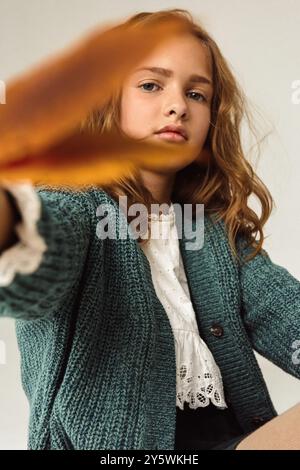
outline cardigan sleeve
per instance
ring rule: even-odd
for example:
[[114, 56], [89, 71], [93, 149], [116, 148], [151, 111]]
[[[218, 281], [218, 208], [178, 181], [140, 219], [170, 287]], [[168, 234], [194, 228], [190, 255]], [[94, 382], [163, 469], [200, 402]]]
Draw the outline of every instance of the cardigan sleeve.
[[[300, 379], [300, 282], [285, 268], [273, 262], [266, 250], [262, 250], [254, 258], [240, 267], [240, 276], [242, 311], [243, 319], [248, 335], [255, 350], [288, 373]], [[245, 248], [245, 244], [239, 243], [242, 255], [249, 253], [252, 248]]]
[[[2, 273], [2, 284], [0, 288], [0, 316], [12, 317], [16, 319], [31, 320], [49, 317], [56, 311], [78, 281], [84, 265], [90, 240], [90, 210], [87, 193], [81, 192], [74, 192], [66, 190], [58, 190], [47, 187], [36, 187], [36, 194], [40, 203], [40, 214], [34, 204], [30, 207], [35, 209], [35, 217], [21, 222], [17, 231], [19, 242], [3, 252], [0, 257], [0, 267], [2, 256], [7, 258], [3, 265], [8, 271], [8, 276]], [[21, 265], [15, 260], [11, 261], [11, 267], [7, 261], [10, 257], [9, 250], [21, 256]], [[33, 260], [27, 258], [31, 252]], [[20, 210], [22, 217], [25, 210]]]

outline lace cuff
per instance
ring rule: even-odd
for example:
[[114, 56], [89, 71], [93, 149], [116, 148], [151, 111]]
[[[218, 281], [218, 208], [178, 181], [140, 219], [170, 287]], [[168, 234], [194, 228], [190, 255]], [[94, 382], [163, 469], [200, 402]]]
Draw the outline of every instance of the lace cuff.
[[42, 260], [43, 254], [46, 250], [47, 246], [44, 240], [39, 234], [37, 228], [37, 223], [41, 215], [41, 201], [32, 184], [28, 182], [22, 183], [12, 183], [1, 181], [1, 187], [10, 193], [14, 197], [16, 204], [21, 216], [21, 221], [16, 224], [15, 231], [19, 239], [17, 243], [2, 252], [0, 256], [0, 286], [6, 286], [10, 284], [17, 273], [25, 274], [29, 274], [35, 271], [39, 266]]

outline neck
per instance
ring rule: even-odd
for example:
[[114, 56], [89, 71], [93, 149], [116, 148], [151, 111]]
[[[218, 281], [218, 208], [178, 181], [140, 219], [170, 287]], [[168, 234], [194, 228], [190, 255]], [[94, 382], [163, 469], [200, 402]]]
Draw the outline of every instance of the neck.
[[157, 200], [159, 204], [165, 203], [170, 204], [171, 202], [171, 194], [172, 194], [175, 177], [176, 173], [168, 174], [156, 173], [146, 170], [140, 170], [140, 172], [144, 186], [150, 191], [153, 197]]

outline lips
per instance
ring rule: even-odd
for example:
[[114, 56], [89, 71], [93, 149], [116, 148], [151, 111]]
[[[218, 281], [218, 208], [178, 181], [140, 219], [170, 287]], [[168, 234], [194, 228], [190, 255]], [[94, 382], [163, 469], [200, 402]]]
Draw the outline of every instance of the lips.
[[161, 132], [157, 133], [157, 137], [161, 139], [173, 142], [184, 142], [186, 141], [184, 137], [179, 133], [175, 132], [171, 132], [170, 131], [166, 132]]
[[157, 133], [169, 132], [178, 134], [182, 136], [186, 140], [188, 139], [187, 134], [185, 130], [182, 126], [169, 125], [164, 127], [163, 128], [156, 132]]

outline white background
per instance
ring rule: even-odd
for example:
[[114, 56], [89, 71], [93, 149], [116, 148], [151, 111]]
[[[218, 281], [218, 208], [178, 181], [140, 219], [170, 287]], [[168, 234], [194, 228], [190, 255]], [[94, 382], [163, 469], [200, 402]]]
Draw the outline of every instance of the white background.
[[[300, 34], [299, 30], [300, 0], [239, 0], [181, 1], [173, 2], [161, 0], [157, 1], [134, 0], [128, 1], [77, 0], [0, 0], [0, 80], [8, 80], [85, 35], [89, 30], [105, 23], [120, 21], [140, 11], [152, 11], [172, 7], [188, 9], [208, 30], [217, 42], [249, 98], [263, 116], [261, 132], [271, 132], [262, 149], [262, 155], [256, 170], [271, 192], [277, 205], [265, 227], [267, 238], [265, 246], [272, 260], [288, 269], [294, 276], [300, 279], [300, 220], [298, 206], [300, 191], [299, 183], [300, 163], [300, 104], [292, 104], [292, 83], [300, 78]], [[0, 449], [25, 449], [27, 440], [28, 403], [21, 387], [19, 355], [14, 330], [14, 319], [0, 319], [0, 349], [4, 344], [6, 355], [5, 365], [0, 363]], [[299, 402], [300, 382], [257, 355], [278, 414]]]

